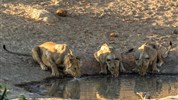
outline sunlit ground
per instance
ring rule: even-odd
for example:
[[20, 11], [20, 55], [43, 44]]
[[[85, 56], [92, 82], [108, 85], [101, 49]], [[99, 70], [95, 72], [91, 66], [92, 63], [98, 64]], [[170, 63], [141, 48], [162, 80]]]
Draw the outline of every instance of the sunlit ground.
[[[7, 14], [18, 16], [23, 18], [28, 21], [37, 21], [41, 20], [36, 10], [41, 10], [45, 9], [55, 15], [55, 11], [58, 7], [64, 9], [68, 11], [69, 18], [63, 19], [62, 20], [65, 24], [61, 25], [61, 19], [57, 20], [53, 27], [54, 29], [60, 26], [60, 27], [64, 26], [63, 31], [68, 30], [69, 27], [71, 31], [72, 30], [77, 32], [80, 30], [78, 37], [81, 37], [83, 42], [79, 43], [81, 47], [82, 46], [86, 45], [90, 47], [108, 41], [103, 35], [114, 32], [120, 35], [117, 39], [112, 39], [118, 43], [118, 47], [122, 47], [124, 51], [130, 45], [136, 44], [139, 45], [146, 40], [151, 40], [163, 43], [171, 40], [170, 38], [172, 34], [171, 34], [173, 30], [168, 29], [178, 26], [178, 8], [177, 10], [178, 0], [136, 0], [138, 1], [132, 0], [96, 0], [98, 1], [90, 0], [81, 0], [77, 1], [67, 0], [44, 0], [38, 1], [32, 0], [28, 1], [8, 2], [4, 1], [1, 12]], [[82, 38], [84, 34], [86, 38], [92, 38], [92, 41]], [[50, 31], [43, 29], [43, 32], [50, 33]], [[87, 32], [92, 31], [91, 37]], [[59, 31], [57, 30], [52, 33], [58, 33]], [[97, 39], [102, 36], [104, 38], [101, 39]], [[77, 42], [77, 40], [74, 40], [70, 42]], [[79, 17], [78, 20], [75, 18]], [[55, 19], [54, 17], [50, 19]], [[141, 41], [140, 43], [136, 41]]]
[[[136, 0], [138, 1], [132, 0], [82, 0], [77, 1], [67, 0], [51, 0], [51, 2], [47, 0], [45, 0], [37, 2], [34, 0], [30, 0], [34, 3], [33, 4], [29, 4], [30, 1], [17, 3], [11, 2], [4, 3], [3, 5], [5, 8], [4, 13], [26, 17], [30, 17], [30, 9], [44, 9], [53, 10], [52, 8], [58, 7], [63, 8], [67, 10], [71, 13], [78, 15], [82, 15], [89, 14], [93, 16], [102, 17], [106, 16], [104, 15], [114, 16], [118, 17], [124, 21], [140, 21], [146, 23], [150, 23], [151, 25], [158, 26], [176, 27], [178, 24], [178, 11], [177, 7], [178, 5], [178, 1], [176, 0]], [[57, 1], [57, 3], [54, 2]]]

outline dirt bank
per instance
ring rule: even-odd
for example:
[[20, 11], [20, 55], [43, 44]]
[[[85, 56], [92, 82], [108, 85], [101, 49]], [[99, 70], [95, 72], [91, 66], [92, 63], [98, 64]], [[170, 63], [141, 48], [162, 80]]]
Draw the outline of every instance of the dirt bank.
[[[168, 41], [173, 41], [173, 48], [170, 53], [170, 54], [165, 60], [165, 64], [160, 68], [162, 73], [178, 73], [178, 64], [177, 60], [178, 56], [177, 45], [177, 41], [178, 37], [177, 32], [173, 32], [176, 28], [178, 31], [178, 11], [177, 7], [178, 3], [176, 0], [159, 0], [135, 1], [129, 0], [125, 1], [119, 0], [104, 0], [103, 2], [89, 0], [74, 1], [68, 0], [21, 0], [14, 0], [13, 2], [10, 0], [2, 0], [0, 3], [0, 45], [6, 44], [8, 49], [13, 50], [19, 52], [30, 54], [33, 47], [44, 42], [49, 41], [53, 41], [59, 43], [67, 43], [72, 50], [73, 50], [75, 55], [79, 55], [83, 61], [82, 70], [82, 74], [94, 74], [98, 72], [98, 66], [93, 57], [93, 54], [98, 48], [101, 44], [115, 42], [114, 46], [119, 49], [122, 53], [130, 48], [136, 48], [146, 41], [155, 41], [161, 44], [167, 44]], [[51, 72], [47, 71], [42, 71], [38, 65], [34, 63], [31, 57], [23, 57], [10, 54], [7, 53], [1, 49], [0, 50], [1, 55], [0, 60], [0, 83], [7, 83], [10, 85], [10, 89], [14, 89], [13, 84], [16, 84], [24, 82], [37, 81], [49, 77]], [[37, 20], [29, 14], [29, 9], [35, 9], [46, 10], [53, 14], [55, 21], [45, 22], [42, 20]], [[54, 14], [57, 8], [64, 9], [68, 10], [68, 17], [60, 17]], [[125, 62], [128, 71], [133, 67], [132, 63], [127, 57], [131, 55], [126, 55]], [[114, 38], [109, 37], [109, 33], [114, 33], [118, 34], [118, 37]], [[25, 93], [28, 97], [27, 93], [20, 89], [16, 94], [21, 93]], [[10, 98], [18, 97], [13, 94], [10, 94]], [[35, 93], [28, 96], [34, 97]]]

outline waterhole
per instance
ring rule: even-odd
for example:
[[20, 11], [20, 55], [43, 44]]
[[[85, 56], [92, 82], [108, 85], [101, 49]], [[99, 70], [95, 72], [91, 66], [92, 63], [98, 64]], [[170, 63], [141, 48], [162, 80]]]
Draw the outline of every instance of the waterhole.
[[105, 99], [109, 99], [130, 100], [137, 100], [142, 98], [153, 99], [163, 98], [164, 97], [178, 95], [178, 77], [176, 76], [156, 75], [143, 77], [135, 75], [122, 75], [117, 78], [114, 78], [110, 76], [95, 76], [85, 77], [78, 79], [69, 78], [65, 79], [50, 79], [39, 82], [22, 84], [17, 85], [25, 89], [30, 92], [39, 94], [43, 96], [56, 97], [62, 98], [65, 99], [77, 99], [88, 100]]

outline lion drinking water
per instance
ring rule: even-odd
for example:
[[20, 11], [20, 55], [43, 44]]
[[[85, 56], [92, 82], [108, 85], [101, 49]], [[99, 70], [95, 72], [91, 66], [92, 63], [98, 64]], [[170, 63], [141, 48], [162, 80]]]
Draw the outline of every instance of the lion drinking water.
[[[52, 76], [56, 76], [63, 75], [63, 73], [69, 74], [73, 76], [74, 77], [79, 77], [81, 73], [80, 72], [80, 60], [79, 58], [74, 56], [72, 52], [67, 45], [68, 44], [58, 44], [54, 42], [46, 42], [42, 44], [37, 46], [32, 49], [32, 57], [40, 66], [42, 70], [47, 70], [49, 67], [52, 71]], [[21, 55], [24, 55], [22, 54], [13, 52], [6, 49], [5, 45], [3, 45], [4, 50], [5, 50], [10, 53]], [[62, 68], [63, 70], [59, 69]]]
[[[123, 65], [122, 62], [122, 58], [120, 53], [118, 52], [117, 51], [117, 50], [112, 47], [109, 47], [106, 43], [102, 45], [98, 51], [94, 53], [94, 56], [97, 61], [98, 62], [99, 62], [101, 68], [100, 73], [107, 74], [107, 67], [108, 69], [111, 73], [113, 75], [116, 77], [120, 74], [119, 73], [120, 69], [125, 70]], [[121, 65], [121, 69], [120, 67]]]
[[160, 72], [159, 71], [158, 67], [162, 66], [163, 62], [164, 63], [163, 59], [168, 56], [168, 52], [169, 52], [172, 46], [172, 42], [170, 42], [169, 46], [167, 48], [160, 45], [161, 46], [154, 44], [156, 43], [147, 43], [149, 42], [145, 43], [138, 48], [139, 56], [136, 60], [137, 61], [135, 61], [139, 69], [140, 73], [142, 76], [145, 75], [149, 67], [150, 68], [151, 68], [152, 71]]

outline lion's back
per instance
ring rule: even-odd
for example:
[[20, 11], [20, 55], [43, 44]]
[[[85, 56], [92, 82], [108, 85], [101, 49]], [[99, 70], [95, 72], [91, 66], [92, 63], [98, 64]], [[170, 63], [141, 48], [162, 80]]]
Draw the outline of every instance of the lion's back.
[[57, 43], [53, 42], [46, 42], [38, 46], [41, 48], [43, 48], [47, 50], [52, 52], [56, 52], [56, 51], [55, 47]]

